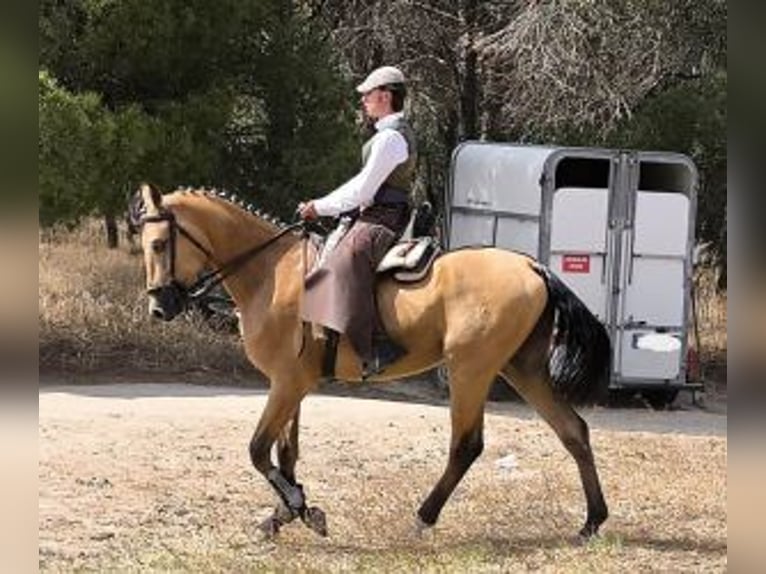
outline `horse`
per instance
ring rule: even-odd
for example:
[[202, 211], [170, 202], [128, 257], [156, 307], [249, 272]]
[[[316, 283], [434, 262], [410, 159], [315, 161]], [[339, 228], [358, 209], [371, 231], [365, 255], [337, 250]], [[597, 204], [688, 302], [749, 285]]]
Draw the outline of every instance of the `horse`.
[[[577, 464], [586, 502], [586, 518], [578, 536], [586, 539], [597, 534], [608, 513], [591, 448], [587, 423], [574, 411], [573, 404], [594, 399], [608, 382], [611, 357], [610, 340], [604, 327], [575, 294], [545, 266], [525, 255], [495, 248], [473, 248], [450, 251], [437, 258], [428, 274], [415, 283], [400, 283], [390, 276], [379, 278], [376, 294], [380, 316], [388, 334], [407, 350], [407, 354], [370, 382], [383, 382], [414, 375], [444, 364], [448, 373], [451, 434], [447, 466], [415, 516], [417, 533], [434, 526], [451, 493], [483, 450], [483, 419], [488, 392], [498, 373], [549, 424]], [[181, 189], [164, 195], [153, 185], [142, 184], [132, 199], [131, 212], [141, 231], [149, 309], [153, 317], [169, 321], [182, 311], [200, 288], [200, 277], [221, 281], [238, 308], [244, 350], [251, 363], [269, 379], [268, 398], [249, 444], [250, 461], [279, 496], [274, 512], [259, 526], [266, 536], [275, 536], [282, 526], [298, 518], [321, 536], [327, 536], [326, 514], [319, 507], [309, 506], [295, 470], [298, 457], [300, 404], [305, 395], [319, 387], [325, 342], [299, 316], [306, 268], [318, 253], [295, 226], [284, 228], [237, 202], [206, 190]], [[362, 380], [361, 363], [344, 336], [337, 349], [336, 378], [351, 382]], [[276, 445], [277, 465], [272, 459], [272, 448]]]

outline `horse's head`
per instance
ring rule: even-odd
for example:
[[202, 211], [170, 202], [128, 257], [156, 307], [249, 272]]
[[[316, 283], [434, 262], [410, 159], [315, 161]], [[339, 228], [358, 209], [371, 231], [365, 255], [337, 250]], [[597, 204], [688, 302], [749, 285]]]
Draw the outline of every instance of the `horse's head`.
[[144, 254], [147, 292], [149, 296], [149, 312], [153, 317], [170, 321], [185, 309], [189, 301], [188, 289], [205, 267], [210, 258], [209, 250], [187, 230], [186, 223], [179, 220], [180, 214], [170, 205], [163, 204], [163, 197], [157, 188], [150, 184], [145, 183], [140, 186], [131, 200], [129, 210], [131, 223], [141, 230], [141, 242]]

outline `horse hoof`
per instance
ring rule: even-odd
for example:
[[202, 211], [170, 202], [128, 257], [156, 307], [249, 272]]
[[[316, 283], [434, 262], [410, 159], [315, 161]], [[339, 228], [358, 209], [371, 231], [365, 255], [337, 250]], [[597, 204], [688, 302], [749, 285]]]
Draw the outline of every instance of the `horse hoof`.
[[304, 523], [312, 530], [321, 536], [325, 538], [328, 534], [326, 518], [325, 512], [317, 507], [308, 507], [303, 516]]
[[271, 540], [277, 536], [282, 525], [282, 522], [275, 516], [270, 516], [260, 523], [258, 527], [258, 532], [260, 533], [262, 540], [266, 541]]
[[578, 542], [582, 544], [586, 543], [592, 539], [598, 536], [598, 526], [591, 524], [585, 524], [578, 534]]
[[432, 531], [433, 525], [429, 524], [425, 522], [418, 516], [416, 516], [413, 531], [415, 537], [419, 538], [423, 538], [427, 534]]

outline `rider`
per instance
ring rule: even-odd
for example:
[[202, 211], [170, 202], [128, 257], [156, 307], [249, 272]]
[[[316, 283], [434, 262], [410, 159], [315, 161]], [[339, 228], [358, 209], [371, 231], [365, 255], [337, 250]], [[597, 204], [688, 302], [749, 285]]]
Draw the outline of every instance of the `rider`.
[[306, 279], [302, 316], [304, 320], [324, 326], [328, 337], [328, 345], [337, 345], [338, 332], [346, 334], [353, 348], [362, 359], [363, 376], [367, 377], [378, 373], [405, 354], [405, 350], [387, 337], [378, 316], [375, 297], [375, 274], [378, 263], [403, 232], [410, 219], [410, 193], [414, 179], [416, 153], [414, 133], [402, 111], [406, 94], [404, 75], [397, 67], [385, 66], [376, 69], [357, 87], [366, 116], [374, 123], [375, 133], [362, 147], [362, 169], [357, 175], [324, 197], [301, 203], [298, 208], [301, 218], [309, 220], [322, 216], [341, 217], [342, 224], [348, 225], [348, 216], [354, 221], [336, 247]]

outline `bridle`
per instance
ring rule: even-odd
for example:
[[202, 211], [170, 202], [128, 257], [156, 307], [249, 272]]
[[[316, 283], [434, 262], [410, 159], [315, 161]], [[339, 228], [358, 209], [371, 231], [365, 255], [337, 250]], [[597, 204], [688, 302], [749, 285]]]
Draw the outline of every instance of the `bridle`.
[[212, 261], [213, 257], [210, 251], [185, 228], [176, 218], [173, 212], [167, 209], [163, 209], [158, 214], [141, 216], [138, 224], [166, 222], [169, 224], [169, 265], [171, 281], [168, 285], [153, 288], [146, 291], [150, 295], [159, 295], [163, 292], [167, 293], [181, 309], [187, 308], [189, 304], [205, 296], [229, 276], [237, 272], [243, 265], [263, 252], [287, 234], [304, 226], [304, 222], [300, 221], [283, 228], [280, 232], [263, 243], [255, 246], [235, 256], [230, 260], [219, 267], [203, 274], [191, 285], [186, 286], [179, 282], [175, 275], [177, 235], [183, 235], [196, 248]]
[[143, 216], [139, 221], [140, 225], [147, 223], [152, 223], [169, 222], [169, 230], [170, 262], [169, 267], [172, 280], [176, 282], [175, 275], [176, 249], [175, 247], [178, 233], [185, 237], [199, 250], [209, 259], [212, 259], [212, 255], [208, 249], [203, 245], [184, 227], [177, 221], [174, 214], [168, 210], [164, 210], [156, 215]]

